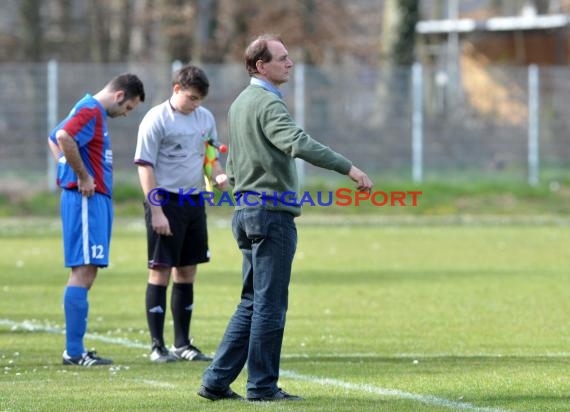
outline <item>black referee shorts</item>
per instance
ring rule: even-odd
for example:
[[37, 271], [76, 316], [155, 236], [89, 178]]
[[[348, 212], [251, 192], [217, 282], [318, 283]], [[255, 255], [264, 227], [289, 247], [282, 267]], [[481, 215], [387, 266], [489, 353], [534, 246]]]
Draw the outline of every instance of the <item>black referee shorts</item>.
[[200, 204], [200, 195], [186, 196], [191, 198], [192, 202], [185, 200], [181, 202], [178, 194], [169, 193], [170, 198], [162, 207], [163, 211], [169, 222], [172, 236], [159, 235], [152, 229], [150, 205], [144, 201], [145, 219], [147, 233], [148, 267], [152, 269], [156, 268], [188, 266], [207, 262], [211, 259], [208, 245], [207, 222], [204, 204]]

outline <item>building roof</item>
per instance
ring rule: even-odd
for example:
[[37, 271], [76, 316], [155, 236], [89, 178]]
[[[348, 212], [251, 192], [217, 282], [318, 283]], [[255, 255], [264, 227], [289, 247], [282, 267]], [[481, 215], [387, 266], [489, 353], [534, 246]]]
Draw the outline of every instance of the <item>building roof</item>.
[[436, 34], [459, 33], [465, 33], [479, 31], [500, 31], [533, 30], [558, 29], [562, 28], [570, 27], [570, 16], [563, 14], [541, 15], [531, 15], [533, 14], [510, 17], [496, 17], [485, 20], [465, 19], [459, 19], [427, 20], [419, 21], [416, 26], [416, 32], [420, 34]]

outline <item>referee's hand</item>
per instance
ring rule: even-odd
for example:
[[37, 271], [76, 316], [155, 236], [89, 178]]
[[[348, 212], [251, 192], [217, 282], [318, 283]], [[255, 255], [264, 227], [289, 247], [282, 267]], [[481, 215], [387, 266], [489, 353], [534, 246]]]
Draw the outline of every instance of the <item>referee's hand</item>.
[[223, 173], [219, 173], [215, 178], [216, 186], [219, 190], [224, 191], [228, 190], [229, 185], [227, 175]]
[[162, 210], [161, 206], [152, 206], [152, 225], [153, 229], [157, 234], [165, 236], [172, 236], [172, 232], [167, 218], [164, 214]]

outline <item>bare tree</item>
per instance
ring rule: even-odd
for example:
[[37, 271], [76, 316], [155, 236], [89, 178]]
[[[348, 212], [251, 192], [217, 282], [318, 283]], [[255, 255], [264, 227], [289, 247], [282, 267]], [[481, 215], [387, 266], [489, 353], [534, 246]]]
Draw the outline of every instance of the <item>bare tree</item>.
[[133, 25], [134, 18], [133, 15], [133, 0], [120, 0], [118, 3], [119, 9], [118, 37], [116, 43], [117, 44], [116, 53], [114, 60], [119, 61], [126, 61], [130, 56], [131, 36], [131, 32]]
[[419, 20], [419, 7], [418, 0], [399, 0], [397, 6], [398, 24], [394, 27], [395, 33], [393, 43], [389, 46], [391, 59], [394, 64], [402, 66], [412, 65], [415, 60], [415, 47], [416, 33], [415, 29], [416, 25]]
[[212, 46], [226, 60], [241, 61], [243, 50], [248, 41], [260, 33], [269, 32], [282, 35], [287, 43], [288, 48], [300, 50], [300, 59], [308, 63], [316, 64], [323, 62], [327, 53], [334, 56], [347, 48], [346, 33], [350, 32], [350, 25], [353, 21], [351, 16], [346, 9], [346, 2], [338, 0], [274, 0], [265, 3], [260, 8], [258, 0], [242, 0], [238, 2], [231, 0], [219, 0], [216, 9], [218, 14], [212, 21], [213, 25], [210, 29]]
[[390, 63], [395, 65], [406, 66], [412, 64], [415, 60], [415, 46], [416, 34], [415, 29], [416, 25], [419, 20], [419, 4], [418, 0], [386, 0], [384, 10], [384, 21], [382, 37], [382, 48]]
[[130, 58], [139, 61], [150, 61], [158, 59], [158, 38], [157, 34], [158, 30], [158, 22], [156, 17], [157, 13], [157, 0], [138, 0], [134, 5], [132, 24], [133, 28], [134, 40], [130, 47]]
[[386, 82], [380, 82], [378, 90], [378, 103], [382, 108], [378, 110], [379, 115], [373, 120], [377, 126], [383, 123], [385, 119], [399, 114], [407, 104], [409, 98], [410, 82], [410, 73], [409, 66], [415, 62], [415, 26], [419, 19], [419, 0], [386, 0], [384, 7], [382, 39], [382, 54], [385, 58], [385, 63], [382, 67], [385, 74]]
[[210, 62], [219, 62], [218, 49], [216, 46], [214, 37], [218, 22], [217, 17], [219, 1], [215, 0], [197, 0], [197, 15], [194, 36], [195, 40], [194, 47], [194, 59], [199, 62], [205, 61]]
[[170, 61], [179, 60], [183, 62], [187, 62], [192, 60], [193, 45], [193, 29], [195, 22], [194, 20], [196, 8], [196, 0], [189, 1], [187, 0], [161, 0], [158, 9], [158, 15], [161, 21], [161, 34], [164, 38], [164, 42], [166, 46], [167, 55]]
[[90, 38], [89, 48], [91, 52], [91, 61], [96, 62], [106, 63], [110, 61], [110, 43], [111, 39], [110, 32], [110, 22], [108, 10], [108, 0], [90, 0], [88, 9]]
[[243, 49], [250, 39], [261, 32], [271, 32], [282, 35], [296, 58], [310, 64], [319, 64], [327, 60], [335, 60], [347, 53], [372, 62], [369, 46], [354, 40], [354, 32], [360, 40], [367, 36], [365, 26], [371, 24], [371, 18], [354, 13], [365, 3], [359, 0], [358, 5], [342, 0], [273, 0], [269, 2], [258, 0], [14, 0], [13, 6], [3, 8], [3, 12], [15, 14], [15, 9], [20, 15], [21, 33], [0, 33], [0, 44], [14, 48], [13, 52], [0, 53], [0, 57], [39, 60], [53, 57], [66, 61], [112, 62], [117, 61], [142, 60], [146, 61], [199, 60], [205, 63], [235, 61], [241, 61]]
[[21, 27], [22, 31], [22, 43], [23, 59], [30, 61], [42, 61], [43, 43], [42, 19], [40, 11], [42, 2], [39, 0], [22, 0], [20, 10], [20, 19], [22, 23]]

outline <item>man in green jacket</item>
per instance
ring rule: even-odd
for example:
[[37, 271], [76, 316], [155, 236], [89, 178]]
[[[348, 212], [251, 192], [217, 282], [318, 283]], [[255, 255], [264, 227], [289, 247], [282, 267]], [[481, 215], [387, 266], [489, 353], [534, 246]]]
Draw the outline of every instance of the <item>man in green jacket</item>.
[[243, 285], [240, 302], [228, 326], [211, 365], [205, 370], [198, 395], [211, 400], [230, 399], [244, 399], [230, 388], [230, 384], [235, 380], [247, 362], [247, 401], [262, 401], [301, 400], [301, 397], [289, 394], [278, 387], [280, 357], [288, 302], [288, 290], [291, 274], [291, 268], [297, 242], [297, 234], [294, 218], [300, 215], [301, 208], [282, 194], [289, 192], [298, 193], [298, 181], [294, 158], [300, 158], [314, 165], [346, 175], [355, 182], [359, 191], [371, 191], [373, 184], [369, 177], [343, 156], [314, 140], [294, 122], [283, 100], [279, 87], [288, 81], [293, 63], [282, 40], [273, 35], [261, 35], [246, 48], [245, 57], [246, 67], [251, 78], [250, 84], [236, 99], [230, 107], [228, 123], [230, 148], [226, 168], [238, 204], [232, 218], [232, 231], [243, 256]]

